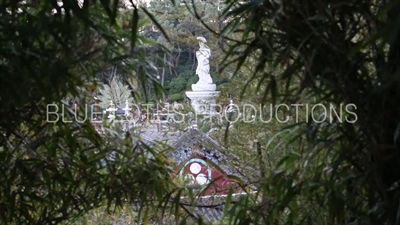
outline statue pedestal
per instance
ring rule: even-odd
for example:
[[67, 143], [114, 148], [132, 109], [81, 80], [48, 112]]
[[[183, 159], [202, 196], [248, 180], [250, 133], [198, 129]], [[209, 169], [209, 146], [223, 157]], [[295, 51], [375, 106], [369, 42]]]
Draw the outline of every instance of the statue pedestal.
[[[219, 91], [188, 91], [187, 90], [186, 95], [191, 101], [191, 105], [195, 112], [195, 113], [205, 115], [209, 114], [210, 115], [215, 113], [216, 99], [219, 95], [220, 93]], [[193, 87], [191, 88], [194, 90]]]
[[192, 90], [196, 92], [197, 91], [207, 92], [211, 91], [215, 91], [216, 89], [216, 84], [192, 84]]

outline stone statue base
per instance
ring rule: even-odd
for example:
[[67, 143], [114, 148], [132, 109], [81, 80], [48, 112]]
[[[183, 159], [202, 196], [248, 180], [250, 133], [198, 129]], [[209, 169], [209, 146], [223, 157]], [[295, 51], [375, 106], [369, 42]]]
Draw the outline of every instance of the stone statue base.
[[219, 96], [220, 92], [218, 91], [188, 91], [187, 90], [186, 95], [191, 101], [191, 105], [197, 114], [210, 114], [210, 115], [215, 113], [216, 99]]
[[191, 86], [193, 91], [215, 91], [216, 89], [216, 84], [201, 84], [195, 83], [197, 84], [192, 84], [192, 86]]

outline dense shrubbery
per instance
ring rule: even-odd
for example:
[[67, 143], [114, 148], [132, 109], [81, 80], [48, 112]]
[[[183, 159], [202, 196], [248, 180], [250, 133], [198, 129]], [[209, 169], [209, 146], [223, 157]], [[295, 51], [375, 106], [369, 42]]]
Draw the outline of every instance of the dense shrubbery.
[[[400, 224], [400, 204], [398, 200], [400, 191], [400, 170], [396, 169], [400, 164], [400, 109], [398, 105], [400, 97], [400, 67], [398, 63], [400, 56], [399, 1], [380, 1], [357, 0], [338, 3], [329, 1], [315, 2], [253, 1], [245, 3], [232, 1], [223, 18], [228, 22], [222, 34], [229, 51], [226, 57], [227, 64], [233, 63], [241, 74], [236, 74], [237, 80], [231, 84], [233, 90], [243, 87], [244, 100], [259, 104], [321, 104], [339, 106], [343, 104], [355, 104], [357, 116], [356, 122], [341, 122], [337, 119], [320, 123], [300, 121], [286, 128], [288, 133], [278, 139], [286, 151], [272, 166], [271, 173], [259, 182], [260, 193], [266, 200], [255, 206], [244, 205], [243, 209], [250, 210], [248, 215], [236, 215], [242, 219], [252, 219], [258, 224]], [[275, 135], [266, 132], [257, 138], [265, 143]], [[262, 124], [258, 130], [267, 129], [272, 124]], [[274, 154], [270, 146], [263, 153]], [[256, 126], [250, 128], [253, 132]]]
[[[44, 0], [39, 2], [35, 1], [2, 1], [0, 8], [1, 19], [0, 31], [1, 35], [0, 54], [1, 68], [0, 97], [2, 104], [0, 111], [0, 171], [2, 175], [0, 186], [0, 224], [58, 224], [69, 220], [100, 206], [108, 208], [122, 206], [126, 200], [141, 199], [144, 203], [151, 199], [161, 199], [171, 185], [166, 162], [156, 150], [148, 149], [143, 146], [134, 148], [132, 139], [110, 129], [107, 137], [100, 137], [88, 120], [83, 121], [84, 114], [77, 115], [69, 103], [63, 100], [76, 99], [80, 110], [84, 111], [84, 104], [92, 103], [97, 84], [95, 78], [96, 73], [114, 64], [123, 62], [127, 71], [136, 73], [135, 79], [143, 82], [152, 80], [146, 69], [147, 65], [142, 53], [138, 52], [138, 40], [146, 41], [138, 35], [138, 30], [143, 24], [139, 19], [139, 10], [122, 11], [115, 5], [87, 2], [80, 6], [75, 1], [62, 1]], [[58, 114], [48, 114], [47, 104], [56, 104], [59, 108]], [[108, 157], [111, 151], [118, 155], [113, 161]], [[148, 160], [150, 154], [154, 159]]]
[[182, 94], [177, 93], [177, 94], [170, 95], [169, 97], [169, 101], [173, 102], [176, 101], [180, 101], [184, 99], [182, 95]]

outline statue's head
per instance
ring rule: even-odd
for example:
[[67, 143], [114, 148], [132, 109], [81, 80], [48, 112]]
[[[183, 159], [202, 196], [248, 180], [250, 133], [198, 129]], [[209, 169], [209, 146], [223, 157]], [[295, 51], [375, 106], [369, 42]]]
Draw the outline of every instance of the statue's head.
[[198, 37], [196, 38], [199, 42], [199, 45], [201, 49], [206, 48], [208, 47], [204, 44], [207, 42], [205, 38], [203, 37]]
[[207, 42], [205, 38], [203, 37], [197, 37], [196, 39], [200, 41], [198, 42], [205, 43]]

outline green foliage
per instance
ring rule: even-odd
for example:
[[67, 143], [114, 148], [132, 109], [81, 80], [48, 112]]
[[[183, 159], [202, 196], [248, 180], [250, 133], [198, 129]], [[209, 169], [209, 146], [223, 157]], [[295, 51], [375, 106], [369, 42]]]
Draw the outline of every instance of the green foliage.
[[223, 83], [225, 84], [221, 84], [217, 86], [217, 90], [220, 91], [224, 91], [224, 93], [227, 92], [228, 88], [229, 90], [230, 85], [227, 83]]
[[178, 93], [184, 90], [185, 90], [187, 82], [187, 78], [186, 80], [185, 77], [175, 77], [177, 78], [173, 78], [168, 84], [166, 88], [168, 88], [170, 94], [171, 93]]
[[[137, 16], [138, 11], [134, 9], [128, 12], [118, 9], [118, 0], [109, 3], [86, 1], [80, 7], [76, 1], [58, 1], [54, 0], [32, 1], [6, 1], [0, 5], [1, 23], [0, 57], [1, 65], [0, 97], [2, 104], [0, 111], [0, 171], [2, 178], [0, 185], [0, 224], [58, 224], [66, 222], [95, 208], [104, 207], [111, 210], [112, 206], [119, 207], [127, 201], [138, 200], [145, 206], [150, 201], [161, 202], [164, 196], [173, 186], [170, 180], [170, 172], [167, 167], [168, 162], [159, 151], [133, 141], [132, 137], [106, 128], [107, 136], [100, 136], [83, 112], [88, 99], [93, 99], [93, 92], [96, 88], [95, 74], [117, 63], [125, 62], [125, 69], [136, 72], [137, 79], [142, 83], [152, 81], [151, 76], [145, 68], [147, 64], [144, 54], [137, 51], [143, 38], [139, 36], [140, 22]], [[76, 99], [78, 104], [77, 110], [61, 101], [65, 99]], [[110, 153], [114, 153], [115, 157], [110, 158]]]
[[[336, 119], [321, 123], [301, 121], [286, 128], [290, 132], [280, 137], [268, 132], [258, 139], [269, 146], [263, 153], [273, 154], [277, 160], [270, 165], [271, 171], [258, 183], [261, 202], [253, 205], [239, 204], [247, 213], [240, 215], [231, 213], [232, 217], [243, 220], [250, 220], [256, 224], [399, 224], [400, 215], [398, 198], [400, 174], [397, 169], [400, 165], [398, 133], [400, 118], [400, 110], [397, 106], [400, 98], [399, 86], [400, 34], [398, 27], [400, 5], [399, 1], [377, 1], [361, 0], [334, 4], [329, 1], [316, 2], [250, 1], [246, 2], [234, 1], [225, 9], [223, 19], [228, 22], [219, 36], [229, 47], [223, 65], [236, 65], [235, 79], [231, 84], [231, 90], [241, 90], [241, 99], [257, 104], [315, 104], [320, 103], [337, 107], [341, 104], [355, 104], [357, 117], [356, 121], [340, 121]], [[255, 126], [251, 126], [243, 132], [255, 131]], [[278, 154], [270, 148], [285, 150]], [[259, 129], [271, 126], [264, 123]], [[235, 142], [236, 136], [228, 139]], [[234, 129], [245, 129], [243, 125]]]
[[197, 82], [198, 81], [198, 77], [194, 73], [187, 65], [182, 65], [184, 66], [179, 66], [177, 72], [179, 75], [173, 78], [169, 81], [167, 81], [166, 90], [170, 93], [175, 94], [173, 93], [178, 93], [185, 90], [191, 90], [191, 85]]
[[117, 75], [116, 75], [111, 78], [109, 84], [104, 84], [102, 88], [99, 89], [99, 96], [97, 96], [100, 102], [99, 105], [102, 108], [107, 108], [111, 105], [111, 100], [115, 106], [116, 107], [120, 108], [124, 108], [125, 107], [125, 103], [127, 100], [130, 105], [134, 102], [134, 99], [128, 85], [124, 85], [119, 79]]
[[170, 102], [179, 101], [183, 100], [183, 96], [179, 93], [177, 93], [169, 96], [169, 100]]
[[[110, 211], [103, 207], [93, 210], [85, 215], [80, 217], [68, 224], [69, 225], [125, 225], [138, 223], [138, 221], [145, 222], [145, 220], [138, 220], [139, 215], [135, 209], [135, 206], [127, 204], [126, 203], [123, 207]], [[177, 218], [185, 218], [185, 213], [183, 210], [179, 210], [176, 216], [170, 213], [166, 213], [162, 216], [157, 209], [155, 210], [149, 210], [148, 217], [150, 218], [146, 221], [151, 225], [176, 224]]]

